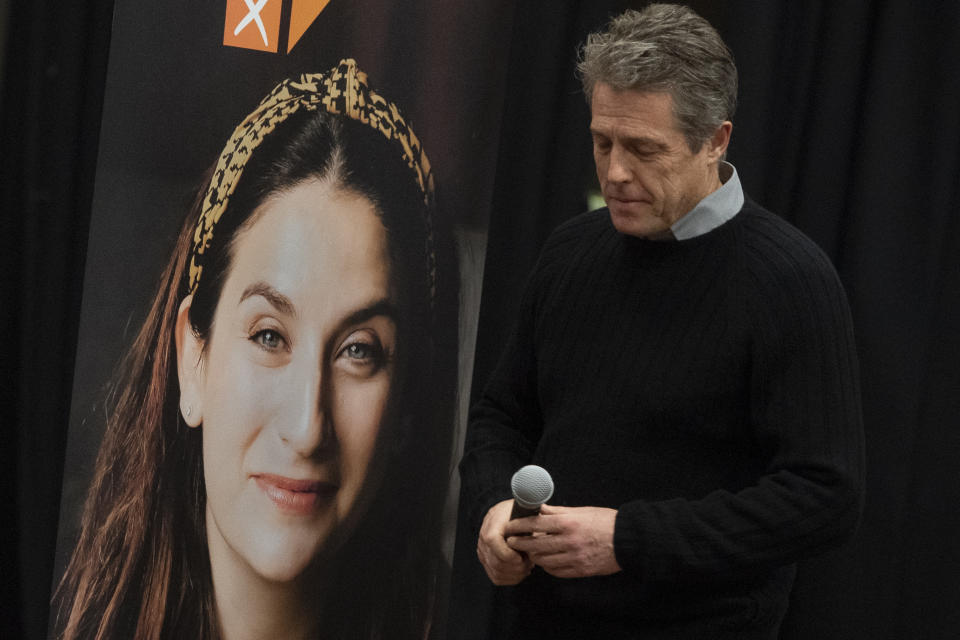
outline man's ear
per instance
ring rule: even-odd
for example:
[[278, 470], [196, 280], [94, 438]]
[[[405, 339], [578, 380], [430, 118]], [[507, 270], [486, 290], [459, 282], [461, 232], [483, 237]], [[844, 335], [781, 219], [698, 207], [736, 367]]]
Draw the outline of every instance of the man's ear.
[[193, 298], [192, 294], [184, 298], [179, 308], [175, 331], [177, 369], [180, 392], [179, 408], [185, 422], [189, 427], [198, 427], [202, 422], [203, 356], [203, 342], [194, 334], [188, 318]]
[[732, 130], [732, 122], [728, 121], [724, 121], [717, 128], [709, 140], [707, 141], [709, 158], [711, 162], [717, 162], [723, 159], [730, 141]]

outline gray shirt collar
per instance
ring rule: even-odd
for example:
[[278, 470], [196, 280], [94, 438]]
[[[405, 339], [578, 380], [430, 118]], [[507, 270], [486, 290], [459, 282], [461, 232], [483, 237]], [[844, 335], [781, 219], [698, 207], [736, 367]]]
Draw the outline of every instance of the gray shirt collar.
[[671, 232], [676, 240], [688, 240], [704, 234], [718, 227], [734, 217], [740, 210], [744, 203], [744, 193], [735, 167], [730, 163], [722, 161], [719, 166], [719, 173], [722, 184], [719, 188], [706, 196], [691, 210], [675, 222], [671, 227]]

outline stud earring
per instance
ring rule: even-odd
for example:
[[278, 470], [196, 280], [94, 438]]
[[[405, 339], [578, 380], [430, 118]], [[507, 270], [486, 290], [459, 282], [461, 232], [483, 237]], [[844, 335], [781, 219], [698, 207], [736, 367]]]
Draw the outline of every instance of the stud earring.
[[185, 414], [186, 417], [189, 417], [191, 415], [192, 411], [192, 407], [190, 406], [189, 405], [186, 409]]

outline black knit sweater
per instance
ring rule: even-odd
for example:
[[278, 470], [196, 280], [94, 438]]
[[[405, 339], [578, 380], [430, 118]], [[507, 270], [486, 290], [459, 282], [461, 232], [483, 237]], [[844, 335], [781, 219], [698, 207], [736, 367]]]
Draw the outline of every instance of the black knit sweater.
[[556, 579], [538, 570], [513, 591], [530, 629], [517, 637], [558, 637], [775, 638], [793, 580], [795, 561], [845, 539], [857, 523], [861, 502], [863, 444], [857, 366], [850, 317], [844, 292], [826, 256], [800, 232], [748, 200], [737, 217], [703, 236], [680, 242], [655, 242], [622, 235], [613, 228], [606, 209], [582, 215], [560, 226], [546, 243], [521, 304], [518, 325], [480, 402], [472, 410], [461, 472], [467, 509], [476, 532], [489, 506], [509, 497], [509, 476], [523, 464], [536, 463], [550, 471], [557, 485], [552, 504], [618, 508], [614, 542], [621, 573], [600, 578]]

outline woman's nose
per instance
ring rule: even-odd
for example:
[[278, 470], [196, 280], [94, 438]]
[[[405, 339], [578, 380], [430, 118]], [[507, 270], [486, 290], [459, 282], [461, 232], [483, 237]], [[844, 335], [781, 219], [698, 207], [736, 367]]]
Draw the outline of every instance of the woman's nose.
[[314, 456], [320, 451], [331, 446], [335, 439], [328, 410], [327, 393], [325, 389], [324, 376], [319, 365], [314, 365], [311, 372], [309, 367], [304, 367], [288, 381], [288, 392], [283, 394], [285, 407], [280, 408], [282, 415], [278, 417], [278, 426], [280, 437], [287, 446], [293, 449], [302, 457]]

